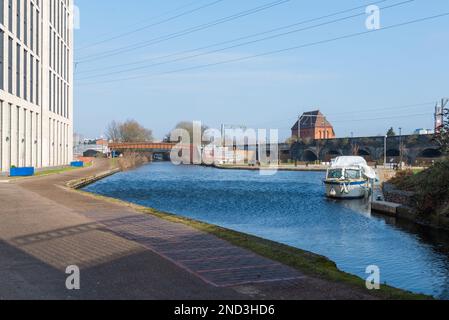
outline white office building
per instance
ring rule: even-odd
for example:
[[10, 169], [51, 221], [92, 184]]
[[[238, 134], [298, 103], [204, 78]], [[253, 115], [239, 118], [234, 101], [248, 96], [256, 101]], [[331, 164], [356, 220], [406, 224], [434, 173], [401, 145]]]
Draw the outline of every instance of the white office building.
[[0, 173], [8, 172], [12, 166], [37, 168], [58, 166], [69, 164], [73, 157], [73, 51], [73, 21], [72, 14], [73, 0], [0, 0]]

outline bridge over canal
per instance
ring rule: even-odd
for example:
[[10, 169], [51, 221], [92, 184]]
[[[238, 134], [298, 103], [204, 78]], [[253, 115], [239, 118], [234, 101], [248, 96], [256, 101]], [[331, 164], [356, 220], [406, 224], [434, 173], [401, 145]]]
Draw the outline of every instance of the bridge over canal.
[[137, 142], [133, 143], [109, 143], [108, 148], [113, 152], [124, 153], [122, 152], [130, 151], [144, 153], [149, 155], [153, 158], [158, 155], [160, 155], [160, 159], [169, 160], [170, 153], [176, 144], [177, 143], [168, 143], [164, 142], [160, 143], [146, 142]]

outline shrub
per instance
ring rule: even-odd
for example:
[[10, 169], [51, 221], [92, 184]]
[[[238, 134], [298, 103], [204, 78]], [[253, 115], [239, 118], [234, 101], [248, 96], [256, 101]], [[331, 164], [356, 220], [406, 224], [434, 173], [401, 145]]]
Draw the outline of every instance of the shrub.
[[119, 158], [118, 163], [121, 170], [128, 170], [139, 166], [144, 164], [148, 162], [148, 158], [145, 156], [141, 154], [133, 152], [127, 151], [123, 154], [123, 157]]
[[416, 209], [423, 214], [429, 214], [439, 212], [443, 214], [447, 213], [449, 204], [449, 159], [436, 162], [431, 168], [415, 174], [410, 170], [398, 173], [398, 175], [390, 181], [401, 190], [411, 191], [415, 192], [414, 200]]

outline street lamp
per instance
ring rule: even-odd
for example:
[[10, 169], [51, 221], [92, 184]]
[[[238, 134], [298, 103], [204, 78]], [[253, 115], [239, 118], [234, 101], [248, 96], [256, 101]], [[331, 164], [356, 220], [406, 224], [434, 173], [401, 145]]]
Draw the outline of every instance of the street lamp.
[[403, 155], [402, 138], [402, 127], [399, 127], [399, 134], [400, 132], [399, 139], [399, 143], [400, 159], [400, 164], [399, 162], [400, 169], [402, 169]]
[[385, 135], [384, 140], [384, 166], [386, 169], [387, 159], [387, 141], [388, 135]]

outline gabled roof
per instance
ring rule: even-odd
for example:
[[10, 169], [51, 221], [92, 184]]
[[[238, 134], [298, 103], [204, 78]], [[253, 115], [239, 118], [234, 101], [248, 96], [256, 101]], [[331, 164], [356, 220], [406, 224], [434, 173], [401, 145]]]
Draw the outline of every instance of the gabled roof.
[[[324, 127], [332, 127], [332, 125], [326, 118], [319, 110], [315, 110], [317, 111], [304, 112], [301, 118], [301, 128], [305, 129], [307, 128]], [[295, 125], [292, 128], [292, 130], [298, 130], [298, 122], [300, 121], [296, 121]]]

